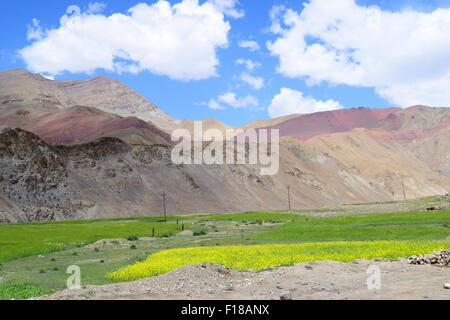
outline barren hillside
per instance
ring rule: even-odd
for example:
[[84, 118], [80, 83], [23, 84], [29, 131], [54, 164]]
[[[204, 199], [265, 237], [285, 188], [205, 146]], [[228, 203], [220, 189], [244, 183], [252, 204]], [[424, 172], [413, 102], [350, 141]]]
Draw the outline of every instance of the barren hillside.
[[[0, 71], [0, 141], [0, 221], [22, 221], [126, 216], [159, 215], [162, 210], [161, 192], [168, 193], [168, 213], [227, 212], [266, 209], [287, 209], [287, 187], [290, 187], [292, 207], [296, 209], [320, 207], [345, 203], [384, 201], [403, 199], [403, 184], [407, 198], [442, 194], [450, 191], [450, 108], [436, 108], [417, 106], [406, 109], [376, 109], [360, 108], [291, 116], [248, 124], [243, 128], [262, 127], [280, 129], [280, 170], [275, 176], [262, 176], [257, 165], [174, 165], [170, 159], [172, 146], [169, 128], [182, 127], [192, 131], [192, 121], [172, 119], [151, 103], [118, 81], [103, 77], [85, 80], [55, 81], [21, 70]], [[224, 131], [230, 127], [214, 119], [204, 121], [204, 129], [215, 128]]]

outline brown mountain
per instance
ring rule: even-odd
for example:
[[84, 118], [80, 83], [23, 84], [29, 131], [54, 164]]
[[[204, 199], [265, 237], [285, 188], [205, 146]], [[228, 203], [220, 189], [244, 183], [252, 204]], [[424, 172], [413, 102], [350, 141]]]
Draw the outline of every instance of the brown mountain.
[[[295, 209], [319, 207], [347, 203], [399, 200], [403, 198], [402, 181], [408, 198], [447, 193], [450, 189], [450, 108], [434, 108], [417, 106], [406, 109], [378, 109], [358, 108], [304, 115], [295, 115], [270, 121], [255, 122], [244, 127], [267, 127], [280, 129], [280, 170], [275, 176], [262, 176], [258, 165], [174, 165], [170, 159], [172, 145], [161, 123], [192, 130], [192, 121], [171, 119], [149, 102], [139, 100], [133, 90], [125, 88], [117, 95], [111, 87], [123, 88], [123, 84], [103, 77], [65, 82], [53, 81], [19, 70], [0, 72], [0, 131], [5, 131], [0, 136], [0, 221], [24, 221], [122, 216], [157, 215], [162, 211], [161, 192], [168, 192], [168, 213], [225, 212], [270, 209], [287, 209], [286, 190], [290, 185], [292, 205]], [[231, 128], [211, 118], [203, 124], [205, 128], [216, 127], [222, 130]], [[128, 110], [125, 101], [141, 101]]]
[[395, 108], [381, 109], [373, 109], [361, 107], [350, 109], [320, 112], [291, 118], [264, 128], [269, 129], [279, 129], [281, 136], [289, 136], [305, 141], [317, 136], [349, 131], [359, 128], [374, 130], [374, 137], [378, 131], [380, 138], [384, 134], [395, 140], [403, 140], [406, 142], [426, 137], [436, 133], [443, 129], [447, 128], [450, 123], [450, 108], [434, 108], [423, 106], [414, 106], [406, 109]]
[[120, 137], [125, 141], [129, 143], [170, 143], [170, 136], [158, 128], [150, 122], [146, 122], [135, 117], [123, 117], [113, 114], [104, 112], [94, 108], [88, 107], [77, 106], [64, 109], [57, 109], [43, 114], [42, 110], [35, 105], [29, 106], [23, 108], [22, 106], [11, 108], [0, 117], [0, 128], [19, 128], [33, 132], [38, 135], [49, 144], [56, 145], [62, 145], [86, 142], [106, 136]]
[[[14, 70], [0, 71], [0, 130], [7, 128], [21, 128], [35, 133], [47, 142], [54, 145], [79, 143], [93, 140], [105, 136], [112, 136], [119, 137], [130, 143], [166, 143], [170, 142], [170, 136], [149, 119], [155, 119], [158, 123], [173, 120], [150, 102], [117, 80], [101, 77], [84, 80], [55, 81], [49, 80], [38, 74], [33, 74], [21, 69]], [[145, 114], [150, 121], [139, 120], [136, 116], [119, 116], [124, 113]]]
[[55, 81], [46, 78], [39, 74], [33, 74], [21, 69], [14, 69], [12, 70], [0, 71], [0, 104], [16, 102], [21, 103], [45, 102], [58, 105], [62, 108], [67, 108], [79, 105], [93, 107], [105, 111], [120, 114], [145, 115], [157, 118], [171, 119], [169, 116], [139, 94], [118, 80], [103, 76], [88, 79]]
[[46, 78], [39, 74], [33, 74], [21, 69], [14, 69], [12, 70], [0, 71], [0, 105], [37, 105], [41, 104], [50, 105], [56, 108], [64, 109], [76, 106], [83, 106], [92, 107], [103, 111], [120, 115], [130, 116], [144, 116], [154, 120], [157, 126], [163, 129], [173, 127], [175, 120], [158, 108], [152, 103], [130, 88], [118, 80], [103, 76], [88, 79], [76, 80], [53, 81]]

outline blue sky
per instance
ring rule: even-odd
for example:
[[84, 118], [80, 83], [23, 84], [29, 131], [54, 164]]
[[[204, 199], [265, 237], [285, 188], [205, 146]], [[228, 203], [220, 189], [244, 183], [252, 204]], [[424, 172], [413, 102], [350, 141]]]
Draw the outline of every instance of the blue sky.
[[[448, 35], [450, 16], [450, 1], [413, 1], [338, 0], [326, 8], [328, 1], [312, 0], [306, 13], [301, 1], [210, 0], [212, 7], [203, 7], [205, 0], [191, 6], [192, 10], [202, 11], [202, 15], [189, 18], [209, 17], [203, 25], [192, 21], [176, 19], [157, 24], [149, 22], [155, 15], [164, 15], [146, 10], [158, 1], [111, 0], [105, 1], [45, 0], [38, 1], [16, 0], [11, 2], [2, 1], [0, 17], [0, 69], [22, 68], [41, 73], [58, 80], [106, 75], [117, 78], [143, 95], [173, 117], [189, 119], [215, 118], [231, 125], [240, 125], [253, 120], [273, 117], [295, 112], [302, 113], [341, 108], [407, 106], [420, 103], [435, 106], [450, 106], [448, 88], [450, 72], [450, 48]], [[81, 30], [72, 34], [62, 27], [60, 20], [71, 4], [80, 7], [81, 18], [72, 23]], [[131, 17], [128, 11], [140, 3], [147, 3], [135, 10], [143, 19], [136, 17], [121, 25], [107, 20], [113, 14]], [[430, 27], [428, 34], [423, 34], [417, 26], [419, 20]], [[104, 63], [111, 52], [115, 52], [111, 62], [123, 64], [106, 67]], [[171, 40], [161, 44], [153, 38], [153, 34], [162, 35]], [[243, 47], [242, 40], [256, 42], [259, 48]], [[168, 5], [175, 13], [179, 1], [169, 1]], [[82, 43], [81, 49], [73, 50], [72, 43]], [[195, 34], [191, 41], [184, 40], [188, 34]], [[320, 25], [318, 16], [329, 20]], [[113, 30], [111, 35], [99, 30]], [[67, 14], [68, 19], [75, 19], [73, 14]], [[374, 24], [365, 25], [373, 17]], [[146, 32], [137, 31], [144, 25]], [[360, 14], [364, 19], [355, 19]], [[88, 52], [83, 59], [78, 58]]]

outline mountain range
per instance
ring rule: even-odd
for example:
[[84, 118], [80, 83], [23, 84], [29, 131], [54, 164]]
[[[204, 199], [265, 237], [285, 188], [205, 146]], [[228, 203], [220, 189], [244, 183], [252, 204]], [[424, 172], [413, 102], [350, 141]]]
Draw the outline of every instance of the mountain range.
[[[280, 129], [280, 170], [276, 176], [262, 176], [257, 165], [174, 165], [169, 158], [174, 145], [169, 138], [174, 129], [183, 128], [193, 132], [193, 121], [173, 118], [136, 92], [117, 80], [102, 76], [89, 79], [56, 81], [20, 69], [0, 71], [0, 199], [0, 222], [52, 220], [122, 216], [159, 215], [162, 211], [162, 191], [167, 193], [167, 206], [169, 213], [227, 212], [270, 209], [287, 210], [287, 187], [290, 187], [291, 206], [295, 209], [306, 209], [347, 203], [387, 201], [447, 193], [450, 189], [450, 108], [436, 108], [424, 106], [414, 106], [404, 109], [396, 108], [380, 109], [363, 107], [307, 114], [297, 114], [269, 120], [260, 120], [244, 125], [241, 129]], [[204, 119], [203, 129], [216, 128], [222, 131], [234, 128], [214, 119]]]

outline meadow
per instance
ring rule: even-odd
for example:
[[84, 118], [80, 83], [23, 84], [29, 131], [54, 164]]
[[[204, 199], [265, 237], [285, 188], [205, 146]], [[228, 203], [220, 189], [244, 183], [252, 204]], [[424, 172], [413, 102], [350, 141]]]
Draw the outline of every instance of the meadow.
[[[16, 298], [21, 299], [65, 289], [67, 267], [75, 264], [81, 267], [83, 284], [101, 285], [121, 281], [127, 281], [163, 273], [188, 264], [200, 262], [216, 263], [239, 269], [257, 269], [312, 260], [336, 260], [346, 262], [359, 258], [392, 258], [403, 257], [450, 247], [450, 210], [360, 214], [366, 210], [373, 210], [373, 206], [354, 205], [333, 208], [330, 212], [341, 216], [323, 217], [327, 213], [326, 209], [294, 211], [257, 211], [228, 214], [213, 214], [209, 213], [168, 217], [165, 223], [161, 217], [134, 217], [52, 222], [41, 222], [0, 225], [0, 299]], [[94, 247], [88, 246], [99, 239], [124, 239]], [[182, 225], [194, 232], [194, 236], [178, 236]], [[155, 227], [155, 239], [149, 239]]]
[[190, 264], [206, 262], [218, 264], [237, 269], [245, 270], [250, 269], [257, 270], [267, 267], [285, 266], [308, 261], [321, 260], [330, 260], [346, 262], [361, 258], [371, 259], [376, 258], [392, 258], [405, 257], [424, 252], [432, 252], [436, 250], [445, 249], [450, 246], [450, 241], [441, 242], [435, 241], [376, 241], [366, 242], [357, 241], [353, 242], [327, 242], [292, 244], [272, 244], [245, 246], [199, 247], [166, 250], [149, 256], [145, 261], [137, 263], [107, 274], [108, 278], [114, 281], [131, 281], [162, 274], [174, 269]]
[[251, 239], [278, 242], [321, 241], [329, 241], [382, 240], [423, 240], [444, 239], [450, 235], [450, 210], [440, 210], [427, 212], [429, 211], [398, 213], [374, 214], [351, 216], [344, 216], [305, 220], [305, 221], [292, 222], [286, 223], [272, 230], [259, 233], [253, 235]]
[[[290, 219], [302, 220], [284, 223], [270, 230], [254, 233], [250, 239], [266, 242], [268, 244], [253, 246], [227, 246], [203, 248], [188, 248], [168, 250], [151, 255], [146, 261], [137, 263], [108, 274], [108, 278], [115, 281], [128, 281], [157, 275], [188, 264], [207, 262], [220, 264], [239, 269], [259, 269], [270, 266], [288, 265], [311, 260], [333, 260], [347, 262], [360, 258], [395, 258], [447, 248], [450, 242], [422, 241], [444, 239], [450, 235], [450, 210], [399, 213], [373, 214], [312, 219], [299, 215], [294, 218], [292, 214], [285, 214], [254, 212], [208, 217], [209, 221], [221, 220], [246, 221], [257, 219], [264, 221]], [[289, 242], [289, 244], [270, 244], [270, 242]], [[299, 244], [295, 242], [312, 242]], [[415, 240], [413, 241], [397, 241], [399, 240]]]
[[272, 221], [300, 220], [304, 220], [309, 218], [306, 216], [296, 214], [286, 213], [274, 211], [251, 211], [249, 212], [240, 213], [226, 214], [219, 215], [217, 214], [208, 216], [207, 219], [209, 221], [222, 221], [226, 220], [235, 221], [269, 221], [274, 222]]
[[47, 253], [63, 249], [64, 245], [78, 243], [88, 243], [103, 239], [114, 238], [126, 238], [131, 236], [146, 237], [152, 236], [153, 228], [155, 228], [155, 236], [163, 235], [182, 230], [180, 225], [157, 222], [142, 222], [138, 220], [131, 222], [89, 222], [85, 221], [64, 223], [59, 222], [53, 223], [25, 224], [18, 224], [0, 225], [0, 262], [3, 262], [27, 256]]

